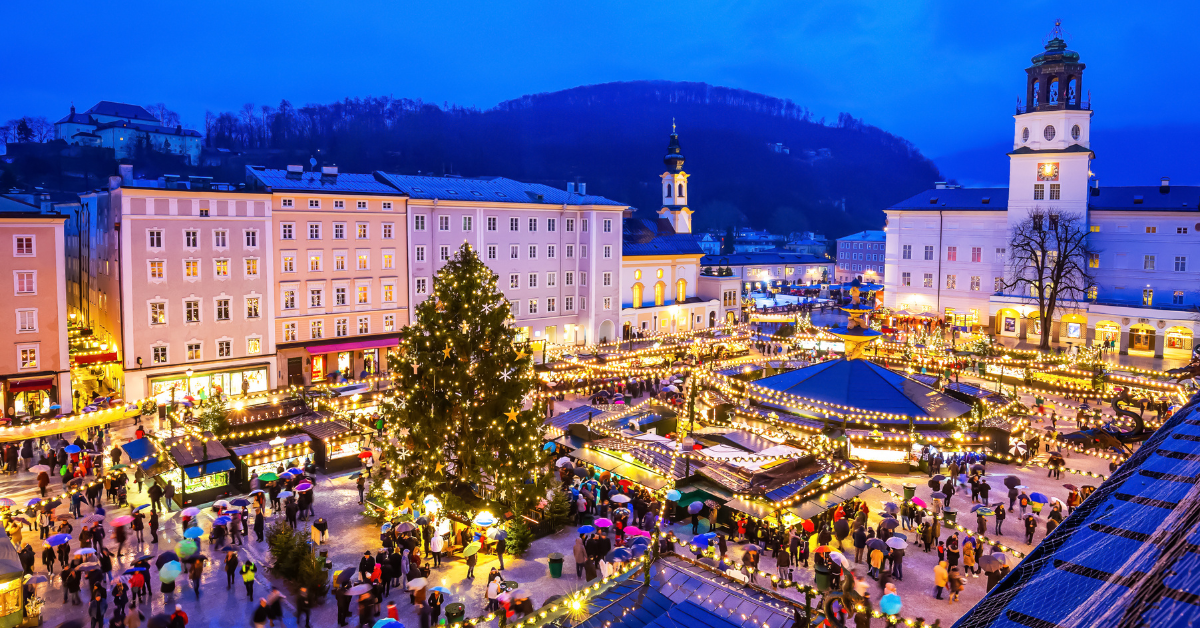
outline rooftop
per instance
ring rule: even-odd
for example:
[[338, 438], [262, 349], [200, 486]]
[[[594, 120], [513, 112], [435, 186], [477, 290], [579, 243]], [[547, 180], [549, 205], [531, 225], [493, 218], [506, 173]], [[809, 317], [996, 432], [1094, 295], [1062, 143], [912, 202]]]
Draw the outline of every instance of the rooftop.
[[401, 192], [415, 199], [485, 201], [495, 203], [535, 203], [559, 205], [596, 205], [626, 207], [626, 204], [596, 195], [582, 195], [540, 184], [525, 183], [502, 177], [461, 178], [457, 177], [434, 177], [375, 173], [378, 177]]
[[886, 238], [886, 232], [882, 230], [867, 230], [838, 238], [838, 241], [860, 241], [883, 242]]
[[[1200, 211], [1200, 186], [1152, 185], [1148, 186], [1117, 186], [1109, 187], [1097, 186], [1089, 188], [1089, 211], [1178, 211], [1193, 212]], [[1008, 188], [941, 188], [929, 189], [893, 205], [888, 210], [1006, 211], [1008, 203]]]
[[701, 260], [701, 265], [720, 265], [726, 259], [729, 266], [737, 266], [755, 264], [822, 264], [833, 263], [827, 258], [794, 252], [789, 250], [776, 248], [772, 250], [750, 253], [739, 253], [723, 255], [705, 255]]
[[676, 233], [667, 220], [636, 218], [625, 218], [623, 222], [623, 256], [682, 255], [702, 255], [703, 251], [699, 244], [699, 235], [690, 233], [682, 234]]

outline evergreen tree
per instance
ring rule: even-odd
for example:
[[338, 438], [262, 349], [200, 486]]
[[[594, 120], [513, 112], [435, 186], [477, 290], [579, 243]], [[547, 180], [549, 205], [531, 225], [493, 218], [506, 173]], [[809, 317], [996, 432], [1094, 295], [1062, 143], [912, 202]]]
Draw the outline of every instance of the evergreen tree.
[[574, 519], [575, 506], [570, 500], [568, 493], [560, 487], [554, 491], [551, 499], [547, 507], [547, 516], [549, 525], [554, 532], [558, 531], [563, 527], [572, 523]]
[[516, 342], [517, 331], [507, 324], [513, 313], [507, 300], [496, 290], [497, 277], [466, 243], [436, 275], [430, 297], [415, 308], [416, 322], [400, 331], [399, 351], [389, 359], [394, 394], [384, 402], [381, 413], [390, 438], [384, 446], [381, 461], [384, 472], [376, 476], [373, 495], [387, 504], [399, 507], [420, 502], [426, 494], [442, 495], [461, 485], [518, 508], [537, 491], [538, 471], [542, 462], [542, 421], [535, 411], [523, 410], [534, 387], [531, 351]]

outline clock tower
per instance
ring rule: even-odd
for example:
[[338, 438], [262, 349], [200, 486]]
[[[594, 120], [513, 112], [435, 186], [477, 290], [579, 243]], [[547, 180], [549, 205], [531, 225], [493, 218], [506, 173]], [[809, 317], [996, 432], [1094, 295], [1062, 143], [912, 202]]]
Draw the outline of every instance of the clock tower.
[[1054, 28], [1047, 37], [1044, 51], [1034, 56], [1027, 72], [1024, 103], [1019, 98], [1015, 115], [1014, 148], [1010, 154], [1008, 221], [1010, 227], [1020, 222], [1035, 208], [1083, 215], [1086, 221], [1090, 161], [1095, 157], [1090, 148], [1090, 120], [1093, 112], [1089, 95], [1083, 91], [1084, 66], [1078, 53], [1067, 49], [1060, 22], [1056, 21]]
[[688, 180], [689, 175], [682, 170], [684, 157], [681, 152], [678, 135], [673, 121], [667, 155], [663, 160], [668, 169], [660, 177], [662, 181], [662, 202], [663, 206], [658, 213], [660, 219], [667, 219], [676, 233], [691, 233], [691, 218], [692, 211], [687, 207], [688, 191]]

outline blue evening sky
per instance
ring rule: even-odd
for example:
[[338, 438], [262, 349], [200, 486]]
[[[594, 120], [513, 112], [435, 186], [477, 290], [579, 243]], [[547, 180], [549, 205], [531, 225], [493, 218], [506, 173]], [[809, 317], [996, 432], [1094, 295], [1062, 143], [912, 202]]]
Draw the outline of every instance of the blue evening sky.
[[82, 110], [103, 99], [144, 104], [163, 102], [180, 113], [186, 125], [202, 128], [204, 110], [234, 111], [246, 103], [277, 105], [283, 97], [298, 105], [352, 96], [389, 95], [486, 108], [521, 95], [609, 81], [648, 79], [701, 81], [790, 99], [832, 120], [842, 110], [910, 140], [953, 176], [947, 161], [1003, 146], [1011, 131], [1013, 106], [1023, 87], [1023, 70], [1058, 16], [1087, 66], [1084, 85], [1096, 107], [1094, 140], [1155, 136], [1200, 126], [1192, 111], [1200, 93], [1193, 32], [1200, 16], [1200, 2], [1144, 3], [1123, 1], [1055, 2], [676, 1], [562, 2], [457, 0], [453, 2], [261, 0], [62, 2], [20, 2], [6, 8], [0, 55], [5, 76], [0, 121], [27, 114], [59, 119], [73, 102]]

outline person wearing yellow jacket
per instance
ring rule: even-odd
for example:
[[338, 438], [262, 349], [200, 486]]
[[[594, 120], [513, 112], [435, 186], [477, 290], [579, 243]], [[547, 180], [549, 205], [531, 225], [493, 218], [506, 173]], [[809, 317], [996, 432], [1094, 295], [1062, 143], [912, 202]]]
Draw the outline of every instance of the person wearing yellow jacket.
[[247, 597], [253, 597], [253, 591], [257, 568], [253, 561], [247, 558], [242, 564], [240, 568], [242, 578], [246, 588]]

